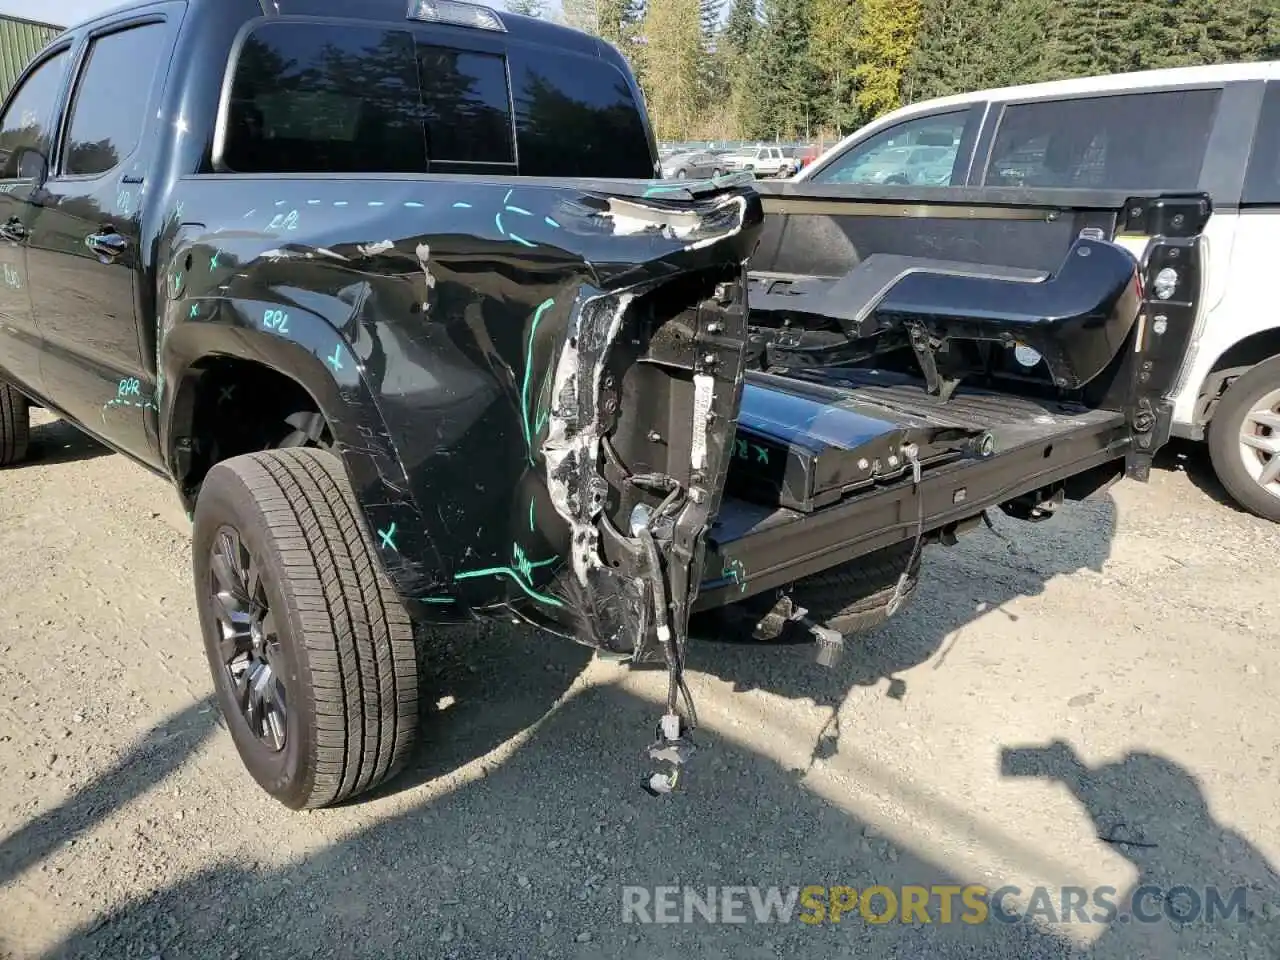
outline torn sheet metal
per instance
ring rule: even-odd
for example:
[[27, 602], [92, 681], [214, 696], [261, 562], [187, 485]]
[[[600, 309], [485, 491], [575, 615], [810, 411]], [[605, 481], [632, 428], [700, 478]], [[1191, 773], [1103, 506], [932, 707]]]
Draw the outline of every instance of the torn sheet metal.
[[[610, 576], [613, 532], [599, 508], [608, 496], [602, 461], [610, 414], [599, 397], [606, 381], [625, 372], [609, 367], [636, 299], [670, 288], [672, 301], [690, 309], [708, 291], [682, 288], [703, 272], [740, 274], [762, 218], [758, 196], [747, 186], [694, 185], [676, 194], [645, 198], [647, 183], [511, 181], [357, 180], [318, 177], [236, 182], [241, 211], [228, 211], [225, 183], [183, 181], [183, 222], [170, 221], [157, 257], [175, 273], [153, 345], [168, 396], [183, 389], [191, 366], [210, 355], [274, 367], [312, 395], [332, 429], [375, 545], [394, 584], [424, 620], [459, 609], [489, 614], [519, 608], [524, 616], [580, 626], [592, 595], [618, 594], [617, 634], [634, 639], [645, 593]], [[162, 443], [171, 447], [192, 430], [180, 406], [161, 417]], [[577, 631], [584, 641], [599, 644], [609, 626]], [[693, 454], [700, 463], [714, 458], [702, 446]]]

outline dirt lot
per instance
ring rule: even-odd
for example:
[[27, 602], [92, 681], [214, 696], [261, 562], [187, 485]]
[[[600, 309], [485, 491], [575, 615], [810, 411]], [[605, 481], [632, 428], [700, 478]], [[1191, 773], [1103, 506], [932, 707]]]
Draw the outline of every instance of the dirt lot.
[[[35, 434], [38, 462], [0, 477], [0, 957], [584, 957], [1055, 957], [1280, 957], [1280, 746], [1280, 530], [1221, 503], [1195, 451], [1185, 465], [1172, 455], [1147, 487], [1127, 483], [1034, 529], [1003, 520], [1000, 530], [1025, 539], [1016, 555], [988, 531], [926, 557], [931, 576], [913, 607], [827, 672], [804, 649], [704, 642], [692, 654], [703, 732], [686, 793], [655, 801], [636, 786], [665, 678], [592, 661], [582, 648], [500, 626], [444, 632], [424, 655], [434, 687], [430, 737], [408, 772], [374, 799], [311, 815], [287, 812], [249, 781], [214, 710], [190, 596], [186, 522], [166, 484], [45, 417]], [[1123, 897], [1140, 885], [1247, 888], [1247, 914], [1211, 923], [873, 924], [847, 914], [840, 924], [623, 924], [622, 886], [952, 884], [1049, 888], [1113, 886]], [[1002, 762], [1004, 748], [1047, 747], [1058, 739], [1072, 748], [1027, 752]]]

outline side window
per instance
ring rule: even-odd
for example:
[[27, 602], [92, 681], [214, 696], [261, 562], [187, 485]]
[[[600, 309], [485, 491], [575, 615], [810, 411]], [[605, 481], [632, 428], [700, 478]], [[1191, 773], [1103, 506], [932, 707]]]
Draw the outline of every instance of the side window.
[[1280, 205], [1280, 83], [1271, 80], [1267, 86], [1258, 126], [1254, 140], [1242, 199], [1245, 204]]
[[1004, 108], [984, 178], [985, 185], [1122, 190], [1191, 190], [1197, 186], [1221, 91], [1215, 89], [1166, 91], [1015, 104]]
[[502, 56], [433, 46], [419, 46], [418, 61], [430, 161], [511, 164], [515, 163], [513, 129], [505, 60]]
[[[958, 111], [913, 118], [895, 125], [851, 146], [846, 152], [827, 164], [810, 178], [810, 182], [840, 184], [895, 184], [952, 185], [954, 164], [969, 113], [967, 108]], [[928, 165], [929, 175], [923, 180], [918, 174], [919, 166], [911, 163], [915, 147], [932, 147], [938, 150]]]
[[341, 23], [269, 22], [255, 29], [245, 42], [236, 61], [224, 122], [222, 163], [236, 172], [410, 173], [427, 171], [427, 156], [413, 38], [409, 32]]
[[166, 25], [162, 23], [151, 23], [104, 35], [92, 41], [74, 93], [62, 161], [62, 174], [68, 176], [99, 175], [112, 169], [135, 150], [142, 135], [155, 71], [165, 58]]
[[64, 50], [44, 61], [25, 81], [12, 97], [0, 121], [0, 179], [26, 179], [40, 177], [48, 157], [57, 98], [61, 90], [69, 60], [68, 51]]
[[642, 112], [622, 72], [605, 60], [569, 53], [535, 56], [532, 51], [513, 45], [509, 54], [515, 100], [520, 175], [647, 179], [653, 176], [652, 150], [642, 119]]

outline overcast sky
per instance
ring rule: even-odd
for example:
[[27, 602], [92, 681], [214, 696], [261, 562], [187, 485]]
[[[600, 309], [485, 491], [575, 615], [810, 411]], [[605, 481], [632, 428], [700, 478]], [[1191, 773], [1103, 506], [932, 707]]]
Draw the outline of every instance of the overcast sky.
[[[126, 0], [38, 0], [0, 0], [0, 13], [23, 17], [27, 19], [64, 26], [70, 25], [102, 12], [121, 5]], [[506, 6], [501, 0], [496, 0], [495, 6]], [[558, 7], [558, 0], [548, 5]], [[351, 0], [357, 4], [360, 0]]]

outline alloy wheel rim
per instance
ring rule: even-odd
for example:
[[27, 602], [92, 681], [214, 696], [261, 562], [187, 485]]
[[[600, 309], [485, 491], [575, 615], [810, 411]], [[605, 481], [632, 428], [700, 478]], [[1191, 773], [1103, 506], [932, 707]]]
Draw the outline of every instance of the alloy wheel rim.
[[1264, 491], [1280, 499], [1280, 388], [1270, 392], [1258, 399], [1244, 417], [1239, 436], [1239, 451], [1245, 470]]
[[284, 748], [287, 735], [287, 699], [280, 673], [283, 664], [279, 638], [256, 560], [233, 527], [223, 526], [218, 530], [210, 550], [210, 587], [218, 632], [218, 654], [242, 716], [254, 736], [270, 750], [278, 752]]

